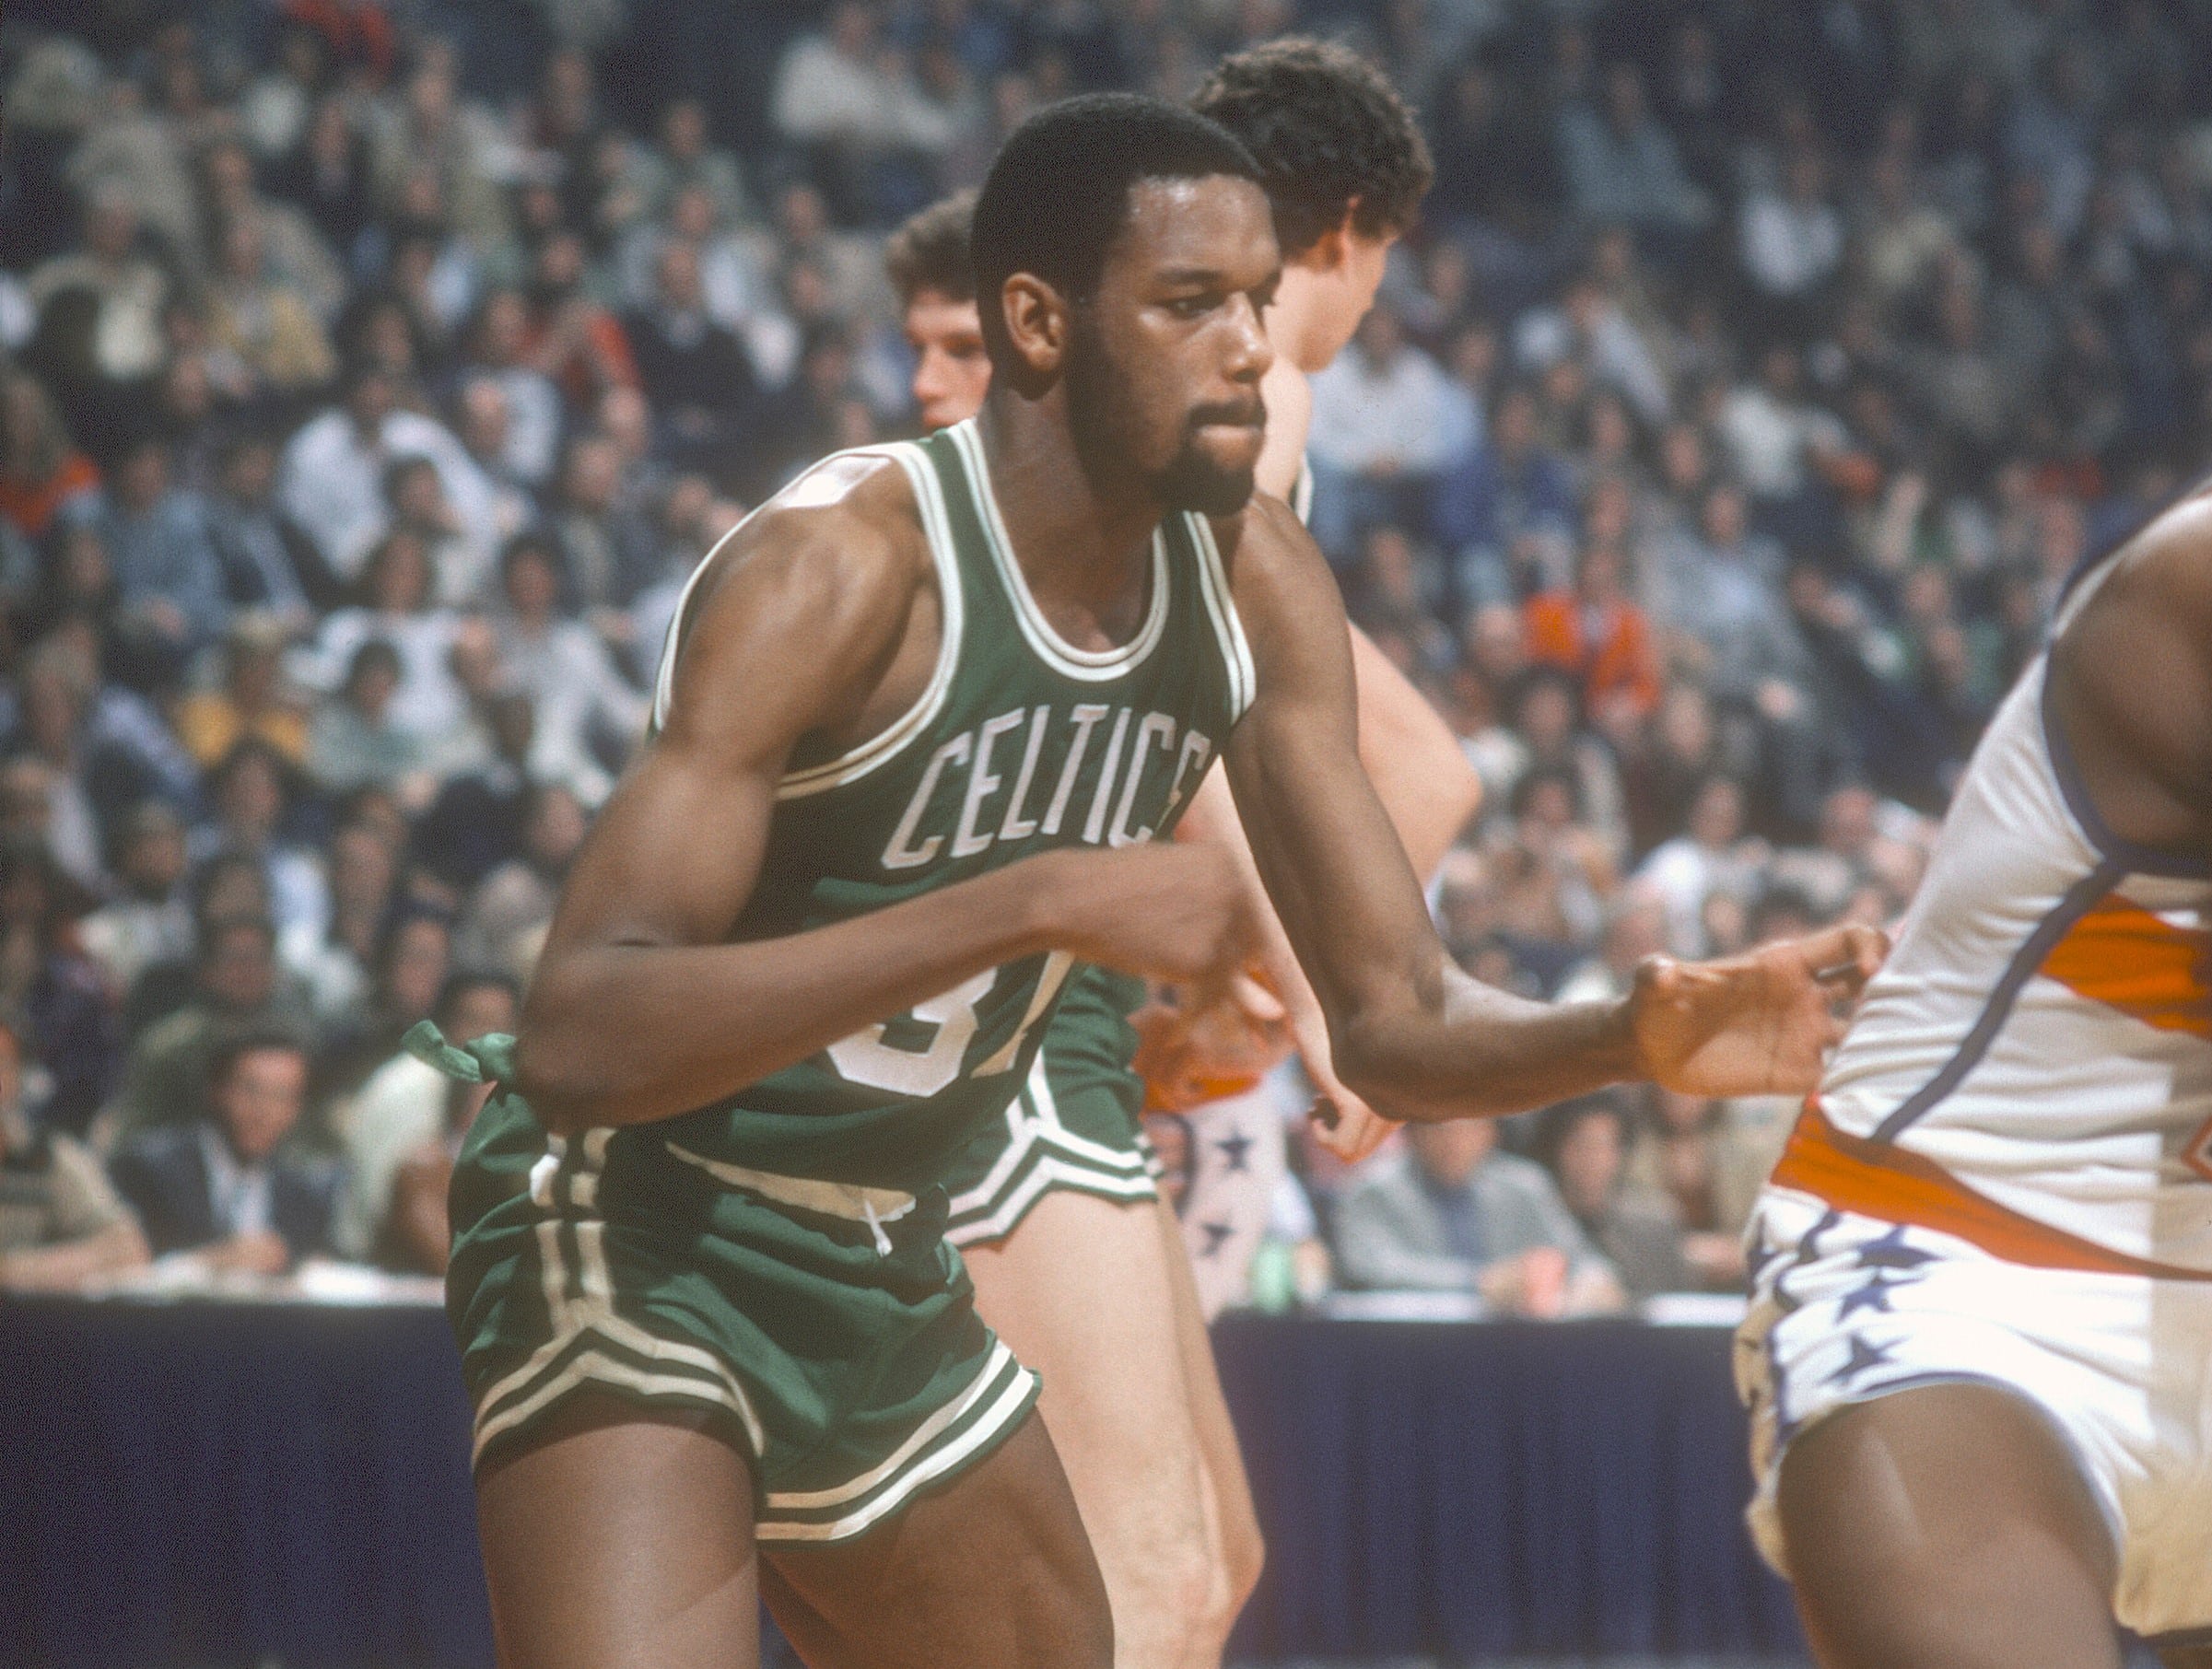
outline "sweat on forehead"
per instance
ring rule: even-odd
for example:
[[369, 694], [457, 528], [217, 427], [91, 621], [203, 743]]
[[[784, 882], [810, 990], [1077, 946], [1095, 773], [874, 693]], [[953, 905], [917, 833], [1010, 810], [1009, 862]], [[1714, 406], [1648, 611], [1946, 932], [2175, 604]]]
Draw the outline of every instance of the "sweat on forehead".
[[[1087, 95], [1047, 107], [1024, 122], [1003, 144], [978, 197], [970, 238], [978, 298], [996, 298], [1013, 273], [1034, 274], [1071, 298], [1088, 296], [1095, 287], [1115, 239], [1126, 222], [1132, 190], [1140, 181], [1232, 177], [1260, 184], [1259, 167], [1237, 139], [1209, 120], [1164, 100], [1132, 94]], [[996, 307], [979, 309], [987, 344], [997, 360], [1006, 351]]]

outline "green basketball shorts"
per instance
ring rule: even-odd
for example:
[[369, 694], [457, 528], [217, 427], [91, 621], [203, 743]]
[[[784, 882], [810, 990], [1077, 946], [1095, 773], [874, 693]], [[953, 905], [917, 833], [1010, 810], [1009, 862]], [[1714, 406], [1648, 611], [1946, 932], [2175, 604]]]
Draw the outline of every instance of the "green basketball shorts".
[[573, 1141], [549, 1136], [516, 1096], [491, 1102], [472, 1131], [452, 1182], [453, 1246], [447, 1302], [474, 1411], [474, 1464], [526, 1447], [570, 1395], [587, 1389], [642, 1406], [702, 1410], [753, 1462], [757, 1537], [764, 1544], [816, 1544], [856, 1536], [986, 1456], [1020, 1425], [1037, 1395], [1037, 1383], [976, 1314], [969, 1279], [943, 1237], [947, 1206], [942, 1187], [916, 1195], [753, 1172], [683, 1150], [647, 1126], [590, 1132]]
[[945, 1238], [956, 1246], [990, 1245], [1006, 1240], [1037, 1201], [1054, 1190], [1070, 1190], [1118, 1201], [1154, 1200], [1159, 1166], [1141, 1125], [1143, 1085], [1131, 1068], [1138, 1038], [1127, 1017], [1144, 995], [1141, 981], [1088, 965], [1071, 975], [1020, 1094], [964, 1149], [945, 1182], [951, 1203]]

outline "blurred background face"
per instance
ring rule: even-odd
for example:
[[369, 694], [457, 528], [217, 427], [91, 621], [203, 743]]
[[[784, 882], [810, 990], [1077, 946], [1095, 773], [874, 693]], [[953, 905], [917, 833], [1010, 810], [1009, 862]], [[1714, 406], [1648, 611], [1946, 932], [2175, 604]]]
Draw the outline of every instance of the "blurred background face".
[[1557, 1161], [1559, 1184], [1570, 1208], [1582, 1216], [1597, 1216], [1609, 1201], [1623, 1164], [1622, 1124], [1617, 1115], [1606, 1111], [1579, 1117], [1560, 1145]]
[[441, 1030], [456, 1044], [464, 1045], [488, 1034], [514, 1033], [517, 1020], [517, 1006], [512, 993], [501, 985], [486, 984], [467, 986], [454, 995], [440, 1017]]
[[1472, 1118], [1435, 1123], [1409, 1124], [1407, 1137], [1419, 1166], [1434, 1184], [1445, 1189], [1460, 1186], [1469, 1179], [1495, 1147], [1497, 1133], [1494, 1120]]
[[216, 1112], [234, 1152], [242, 1161], [252, 1164], [267, 1159], [297, 1126], [304, 1104], [309, 1068], [303, 1054], [289, 1048], [257, 1048], [241, 1052], [212, 1091]]
[[266, 1003], [275, 992], [275, 964], [272, 939], [258, 928], [236, 927], [221, 929], [203, 966], [202, 982], [209, 997], [220, 1007], [236, 1011], [251, 1010]]

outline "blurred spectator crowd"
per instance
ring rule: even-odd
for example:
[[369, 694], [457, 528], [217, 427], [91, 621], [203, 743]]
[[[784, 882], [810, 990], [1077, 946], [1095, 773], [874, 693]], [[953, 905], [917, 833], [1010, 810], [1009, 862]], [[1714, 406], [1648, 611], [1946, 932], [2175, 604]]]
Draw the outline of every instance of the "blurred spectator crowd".
[[[185, 6], [87, 0], [8, 7], [0, 66], [0, 1285], [65, 1285], [156, 1252], [268, 1272], [331, 1254], [432, 1273], [443, 1263], [443, 1171], [474, 1104], [396, 1048], [426, 1014], [463, 1035], [508, 1028], [565, 868], [645, 722], [654, 661], [689, 569], [748, 506], [824, 451], [912, 430], [908, 362], [880, 251], [898, 218], [982, 175], [1002, 134], [1040, 101], [1103, 85], [1187, 96], [1219, 53], [1293, 29], [1340, 36], [1382, 63], [1426, 123], [1438, 181], [1354, 344], [1315, 384], [1313, 526], [1361, 623], [1447, 715], [1487, 792], [1435, 894], [1447, 942], [1478, 976], [1537, 996], [1611, 995], [1648, 952], [1717, 953], [1845, 916], [1889, 922], [1912, 898], [1944, 799], [1994, 703], [2037, 645], [2066, 574], [2194, 478], [2212, 418], [2212, 9], [2197, 0], [864, 0], [761, 10], [556, 0], [313, 0]], [[1290, 1239], [1324, 1237], [1340, 1283], [1478, 1291], [1492, 1306], [1550, 1314], [1740, 1279], [1743, 1216], [1790, 1111], [1623, 1093], [1509, 1122], [1422, 1132], [1352, 1176], [1301, 1147]], [[669, 53], [673, 16], [726, 51]]]

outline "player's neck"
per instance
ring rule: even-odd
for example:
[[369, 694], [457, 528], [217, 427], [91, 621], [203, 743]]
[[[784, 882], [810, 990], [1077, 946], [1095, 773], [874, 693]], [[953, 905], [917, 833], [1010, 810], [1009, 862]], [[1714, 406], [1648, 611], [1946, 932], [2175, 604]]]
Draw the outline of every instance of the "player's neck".
[[1274, 299], [1268, 310], [1266, 331], [1281, 362], [1286, 359], [1304, 375], [1310, 376], [1326, 368], [1335, 350], [1328, 315], [1338, 303], [1330, 281], [1305, 265], [1294, 261], [1286, 264]]
[[1024, 578], [1049, 617], [1057, 601], [1093, 617], [1114, 636], [1116, 624], [1125, 621], [1133, 632], [1143, 604], [1150, 547], [1165, 509], [1134, 478], [1126, 484], [1096, 481], [1079, 458], [1064, 414], [1055, 401], [989, 400], [978, 423], [995, 500]]

